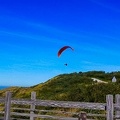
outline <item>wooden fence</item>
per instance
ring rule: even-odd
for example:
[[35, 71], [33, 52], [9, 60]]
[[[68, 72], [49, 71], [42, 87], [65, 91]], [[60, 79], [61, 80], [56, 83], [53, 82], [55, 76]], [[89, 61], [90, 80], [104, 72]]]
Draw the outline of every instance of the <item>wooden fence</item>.
[[[93, 119], [94, 117], [98, 120], [99, 118], [96, 117], [100, 117], [100, 119], [101, 120], [114, 120], [112, 119], [120, 120], [120, 95], [116, 95], [115, 98], [115, 104], [113, 101], [113, 95], [107, 95], [106, 98], [106, 103], [98, 103], [80, 102], [62, 101], [44, 100], [40, 100], [36, 99], [36, 93], [34, 92], [31, 93], [31, 99], [13, 99], [12, 97], [12, 93], [10, 92], [6, 92], [6, 94], [5, 98], [0, 98], [0, 106], [1, 104], [0, 113], [1, 116], [0, 120], [44, 120], [44, 118], [46, 118], [45, 120], [68, 120], [84, 120]], [[73, 111], [68, 111], [68, 109], [73, 109], [84, 110], [84, 112], [80, 111], [79, 112]], [[89, 113], [91, 110], [96, 111], [98, 110], [100, 113], [98, 114], [93, 113]], [[100, 111], [103, 111], [101, 115], [101, 113]], [[55, 109], [55, 108], [59, 108], [60, 109]], [[2, 108], [3, 105], [3, 110]], [[39, 107], [41, 108], [36, 108]], [[85, 111], [88, 110], [87, 112]], [[51, 114], [46, 114], [49, 113]], [[44, 106], [44, 110], [43, 108]]]

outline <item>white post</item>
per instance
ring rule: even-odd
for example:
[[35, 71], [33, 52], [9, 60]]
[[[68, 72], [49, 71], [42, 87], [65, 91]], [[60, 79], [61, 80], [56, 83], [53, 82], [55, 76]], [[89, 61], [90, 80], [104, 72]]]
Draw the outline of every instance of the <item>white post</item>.
[[[31, 103], [30, 110], [30, 120], [34, 120], [34, 113], [35, 107], [34, 102], [32, 105]], [[36, 100], [36, 92], [31, 92], [31, 100], [34, 101]]]
[[113, 95], [108, 95], [107, 94], [106, 99], [107, 107], [106, 105], [107, 109], [106, 107], [107, 113], [107, 120], [113, 120], [114, 116], [114, 112], [113, 99]]
[[10, 120], [10, 114], [11, 100], [11, 93], [10, 92], [6, 92], [5, 103], [5, 107], [4, 120]]
[[[116, 103], [119, 107], [120, 105], [120, 95], [118, 94], [116, 94], [115, 97], [115, 105]], [[120, 109], [119, 111], [117, 110], [116, 109], [115, 114], [116, 116], [120, 116]], [[120, 120], [120, 119], [116, 119], [116, 120]]]

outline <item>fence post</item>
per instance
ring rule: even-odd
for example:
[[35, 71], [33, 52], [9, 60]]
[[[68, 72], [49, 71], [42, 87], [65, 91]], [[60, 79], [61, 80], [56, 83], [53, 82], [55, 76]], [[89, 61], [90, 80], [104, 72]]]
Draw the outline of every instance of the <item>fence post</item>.
[[5, 107], [4, 120], [10, 120], [10, 114], [11, 100], [11, 92], [6, 92], [5, 101]]
[[113, 120], [114, 116], [114, 112], [113, 99], [113, 95], [107, 95], [106, 98], [106, 105], [107, 103], [106, 108], [107, 112], [106, 110], [107, 114], [107, 120]]
[[[115, 97], [115, 105], [116, 103], [119, 107], [120, 105], [120, 94], [116, 94]], [[116, 116], [120, 116], [120, 109], [119, 111], [117, 110], [116, 109], [115, 114]], [[120, 119], [116, 119], [116, 120], [120, 120]]]
[[87, 116], [85, 112], [81, 112], [78, 117], [78, 120], [87, 120]]
[[[33, 102], [30, 107], [30, 120], [34, 120], [34, 114], [35, 106]], [[31, 100], [34, 101], [36, 100], [36, 92], [31, 92]]]

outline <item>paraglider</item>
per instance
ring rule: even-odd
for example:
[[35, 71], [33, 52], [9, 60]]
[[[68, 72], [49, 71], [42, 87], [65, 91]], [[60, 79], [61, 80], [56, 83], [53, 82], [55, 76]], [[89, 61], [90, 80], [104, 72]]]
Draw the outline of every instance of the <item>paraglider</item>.
[[66, 64], [63, 65], [67, 66], [67, 62]]
[[64, 50], [68, 49], [69, 47], [71, 50], [75, 50], [71, 47], [69, 46], [65, 46], [61, 48], [58, 52], [58, 57], [60, 57], [60, 56]]
[[[58, 57], [60, 57], [63, 51], [64, 51], [69, 48], [72, 50], [75, 50], [71, 47], [69, 46], [65, 46], [61, 48], [58, 52]], [[63, 65], [68, 66], [68, 64], [66, 63]]]

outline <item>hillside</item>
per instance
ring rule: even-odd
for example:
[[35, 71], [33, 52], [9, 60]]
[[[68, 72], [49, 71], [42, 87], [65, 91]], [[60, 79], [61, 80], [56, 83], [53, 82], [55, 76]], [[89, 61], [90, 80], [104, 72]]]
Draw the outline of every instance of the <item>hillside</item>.
[[[55, 78], [50, 79], [44, 83], [39, 84], [34, 86], [28, 87], [12, 87], [2, 90], [0, 90], [0, 96], [4, 96], [6, 91], [10, 91], [14, 94], [11, 95], [16, 98], [30, 98], [30, 94], [33, 90], [34, 91], [37, 93], [37, 98], [40, 99], [44, 99], [59, 100], [80, 101], [99, 102], [105, 102], [105, 96], [108, 94], [120, 94], [120, 72], [116, 72], [106, 73], [103, 71], [90, 71], [86, 72], [81, 72], [77, 73], [63, 74], [53, 77]], [[92, 79], [90, 78], [96, 78], [104, 81], [109, 83], [98, 83]], [[111, 82], [113, 77], [114, 75], [117, 79], [117, 81], [118, 82], [114, 83]]]

